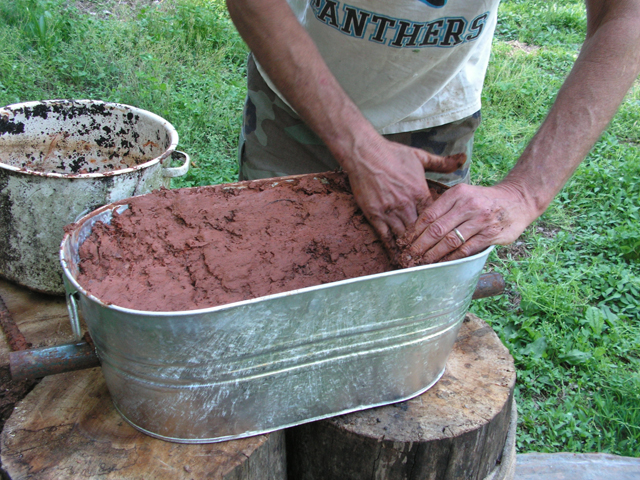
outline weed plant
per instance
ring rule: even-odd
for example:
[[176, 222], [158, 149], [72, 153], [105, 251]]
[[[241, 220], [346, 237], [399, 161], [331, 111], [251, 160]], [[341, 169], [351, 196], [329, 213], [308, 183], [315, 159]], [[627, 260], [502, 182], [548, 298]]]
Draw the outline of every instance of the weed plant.
[[[506, 275], [508, 294], [474, 302], [472, 310], [491, 323], [515, 358], [518, 375], [516, 398], [519, 412], [518, 451], [607, 452], [640, 457], [640, 183], [640, 84], [636, 84], [601, 139], [545, 214], [512, 246], [496, 248], [489, 265]], [[180, 147], [191, 155], [196, 166], [174, 186], [193, 186], [237, 180], [236, 146], [245, 91], [244, 75], [247, 50], [229, 20], [222, 0], [167, 0], [158, 4], [145, 2], [134, 8], [115, 0], [11, 0], [0, 2], [0, 104], [56, 98], [89, 98], [126, 103], [155, 112], [170, 121], [180, 133]], [[585, 32], [585, 13], [582, 1], [502, 0], [494, 49], [483, 96], [483, 122], [476, 136], [474, 182], [489, 185], [503, 178], [540, 124], [577, 55]]]

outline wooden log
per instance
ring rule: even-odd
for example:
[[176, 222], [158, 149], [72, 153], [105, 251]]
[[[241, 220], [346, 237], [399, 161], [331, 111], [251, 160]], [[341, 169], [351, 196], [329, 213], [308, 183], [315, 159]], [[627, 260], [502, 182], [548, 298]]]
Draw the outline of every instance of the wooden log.
[[166, 442], [152, 438], [136, 430], [123, 420], [113, 406], [100, 369], [96, 368], [47, 377], [23, 400], [17, 404], [2, 433], [1, 446], [3, 468], [11, 480], [34, 479], [40, 480], [77, 479], [150, 479], [159, 479], [282, 480], [286, 478], [284, 432], [213, 444], [189, 445]]
[[[421, 479], [446, 480], [481, 480], [491, 475], [497, 480], [496, 466], [506, 460], [502, 456], [510, 426], [515, 430], [515, 423], [512, 419], [513, 392], [516, 376], [512, 357], [491, 328], [476, 316], [469, 314], [464, 321], [453, 350], [447, 362], [445, 373], [438, 383], [427, 392], [407, 402], [359, 412], [297, 427], [287, 430], [287, 450], [289, 478], [297, 480]], [[504, 474], [502, 478], [512, 477], [512, 470]], [[512, 447], [511, 458], [516, 454]]]

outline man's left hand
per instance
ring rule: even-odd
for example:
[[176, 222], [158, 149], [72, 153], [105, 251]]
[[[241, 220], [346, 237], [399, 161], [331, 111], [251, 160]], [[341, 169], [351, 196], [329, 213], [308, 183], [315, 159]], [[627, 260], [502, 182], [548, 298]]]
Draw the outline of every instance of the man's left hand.
[[518, 188], [505, 182], [489, 187], [473, 186], [465, 184], [459, 184], [448, 190], [419, 216], [413, 229], [406, 234], [403, 243], [411, 245], [409, 252], [414, 259], [420, 258], [418, 263], [426, 264], [466, 257], [480, 252], [491, 245], [498, 244], [504, 245], [513, 242], [538, 215]]

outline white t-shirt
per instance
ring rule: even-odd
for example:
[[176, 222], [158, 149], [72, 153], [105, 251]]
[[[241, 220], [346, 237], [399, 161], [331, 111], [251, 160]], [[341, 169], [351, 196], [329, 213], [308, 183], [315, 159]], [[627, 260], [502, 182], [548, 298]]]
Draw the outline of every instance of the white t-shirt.
[[[417, 130], [445, 124], [468, 116], [480, 109], [481, 91], [489, 59], [491, 43], [496, 24], [499, 0], [347, 0], [288, 0], [293, 11], [314, 41], [328, 66], [346, 92], [379, 132], [386, 134]], [[259, 70], [269, 85], [278, 92], [259, 65]]]

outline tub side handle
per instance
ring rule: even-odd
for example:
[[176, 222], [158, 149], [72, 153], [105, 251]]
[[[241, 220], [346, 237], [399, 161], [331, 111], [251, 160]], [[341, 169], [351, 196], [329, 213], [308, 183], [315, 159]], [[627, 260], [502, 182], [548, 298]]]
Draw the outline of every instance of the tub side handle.
[[190, 164], [190, 156], [184, 152], [180, 151], [174, 151], [168, 158], [167, 164], [169, 164], [173, 161], [179, 161], [182, 157], [183, 161], [182, 166], [176, 167], [162, 167], [162, 174], [164, 178], [172, 178], [179, 177], [184, 175], [188, 172]]
[[77, 290], [71, 292], [67, 291], [66, 297], [67, 303], [67, 307], [69, 315], [71, 326], [72, 332], [74, 337], [74, 341], [78, 342], [82, 340], [82, 336], [79, 317], [78, 310]]

